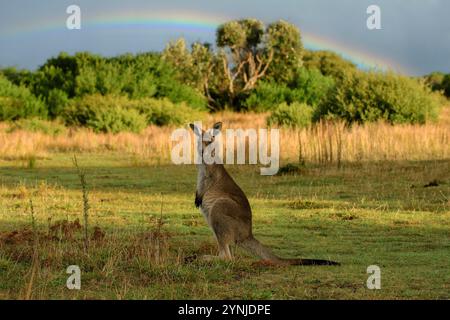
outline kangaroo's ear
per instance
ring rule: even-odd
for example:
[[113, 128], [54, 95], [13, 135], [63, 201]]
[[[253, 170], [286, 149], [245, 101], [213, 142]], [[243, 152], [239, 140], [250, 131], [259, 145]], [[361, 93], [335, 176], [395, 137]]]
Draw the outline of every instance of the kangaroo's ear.
[[196, 126], [195, 125], [195, 124], [190, 123], [189, 125], [192, 130], [193, 130], [194, 134], [199, 135], [197, 136], [202, 136], [202, 135], [199, 128]]
[[216, 130], [220, 131], [222, 128], [222, 122], [218, 122], [214, 124], [213, 129]]

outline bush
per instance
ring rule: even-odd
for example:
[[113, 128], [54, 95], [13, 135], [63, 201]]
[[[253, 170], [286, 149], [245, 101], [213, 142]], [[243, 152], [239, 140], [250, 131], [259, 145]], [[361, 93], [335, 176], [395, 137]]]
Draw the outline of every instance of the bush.
[[290, 94], [290, 90], [287, 86], [274, 83], [261, 82], [258, 86], [250, 95], [245, 101], [244, 105], [247, 110], [258, 112], [262, 112], [272, 110], [277, 106], [287, 100]]
[[439, 102], [436, 96], [432, 94], [430, 89], [421, 81], [392, 73], [370, 72], [349, 72], [344, 74], [342, 79], [330, 93], [327, 99], [320, 105], [314, 117], [315, 121], [321, 118], [341, 118], [350, 123], [356, 122], [361, 123], [381, 120], [385, 120], [391, 123], [418, 123], [422, 124], [429, 120], [434, 120], [438, 117]]
[[94, 129], [95, 132], [105, 132], [118, 133], [124, 131], [128, 131], [138, 133], [142, 131], [146, 127], [146, 123], [145, 118], [141, 115], [135, 110], [131, 109], [125, 109], [118, 106], [114, 106], [107, 110], [103, 110], [100, 112], [96, 112], [94, 117], [90, 118], [86, 123], [87, 127]]
[[283, 103], [278, 106], [267, 119], [267, 124], [270, 126], [277, 125], [285, 127], [307, 127], [312, 123], [313, 108], [303, 103], [297, 103], [297, 102], [290, 105]]
[[122, 131], [126, 131], [139, 132], [147, 126], [152, 124], [160, 126], [167, 125], [178, 125], [186, 123], [190, 121], [197, 120], [203, 116], [203, 112], [188, 107], [185, 103], [175, 104], [167, 99], [156, 99], [148, 98], [135, 100], [131, 100], [126, 97], [93, 95], [89, 95], [78, 99], [68, 105], [63, 114], [64, 121], [69, 125], [90, 127], [95, 131], [116, 133]]
[[445, 76], [445, 74], [440, 72], [434, 72], [424, 77], [425, 83], [434, 91], [443, 91], [444, 89], [443, 84]]
[[339, 80], [345, 73], [349, 72], [353, 72], [357, 70], [356, 65], [350, 61], [344, 58], [338, 54], [331, 51], [321, 50], [317, 51], [305, 50], [303, 60], [303, 66], [307, 69], [315, 69], [320, 71], [323, 75], [332, 77], [334, 79]]
[[[172, 67], [162, 60], [160, 54], [148, 53], [133, 55], [129, 54], [111, 58], [107, 58], [84, 52], [71, 56], [63, 52], [57, 57], [49, 59], [34, 75], [32, 83], [33, 93], [47, 101], [55, 106], [55, 92], [58, 92], [58, 106], [64, 101], [63, 92], [67, 98], [78, 98], [88, 95], [99, 94], [104, 95], [125, 96], [131, 99], [152, 98], [167, 98], [175, 103], [184, 101], [190, 106], [200, 109], [206, 108], [206, 99], [194, 89], [178, 81]], [[51, 111], [51, 117], [55, 116]], [[59, 111], [57, 106], [55, 111]]]
[[48, 108], [48, 114], [50, 118], [54, 119], [60, 115], [68, 103], [69, 101], [67, 94], [63, 91], [59, 89], [54, 89], [49, 92], [46, 103]]
[[304, 68], [299, 68], [289, 84], [280, 84], [264, 82], [260, 83], [257, 87], [244, 102], [246, 109], [258, 112], [272, 110], [282, 103], [292, 104], [293, 102], [305, 103], [312, 106], [317, 106], [327, 95], [334, 85], [334, 79], [324, 76], [317, 70], [308, 70]]
[[0, 121], [16, 120], [26, 118], [37, 117], [46, 118], [47, 112], [45, 104], [37, 98], [26, 88], [22, 86], [18, 86], [13, 84], [4, 77], [5, 76], [0, 75]]
[[49, 135], [57, 135], [66, 132], [66, 128], [63, 124], [54, 121], [52, 122], [46, 120], [42, 120], [37, 118], [33, 118], [31, 119], [21, 119], [12, 123], [8, 131], [11, 132], [18, 130], [22, 130], [32, 132], [40, 132]]
[[134, 107], [139, 111], [139, 113], [145, 116], [148, 124], [152, 124], [160, 126], [169, 125], [179, 125], [201, 119], [204, 115], [202, 111], [195, 110], [189, 107], [184, 103], [174, 104], [167, 99], [142, 99], [137, 101]]
[[192, 88], [187, 85], [176, 83], [170, 82], [172, 83], [161, 85], [158, 89], [158, 93], [154, 97], [161, 98], [167, 97], [171, 102], [178, 103], [184, 102], [190, 107], [199, 110], [205, 111], [207, 103], [205, 97]]
[[447, 98], [450, 98], [450, 74], [446, 74], [443, 79], [442, 84], [442, 89], [444, 93]]
[[335, 81], [330, 77], [322, 75], [321, 72], [315, 69], [309, 70], [305, 68], [299, 69], [290, 86], [294, 89], [292, 97], [292, 101], [303, 102], [311, 106], [315, 107], [319, 105], [326, 97], [330, 91], [335, 85]]
[[92, 128], [95, 132], [116, 133], [123, 131], [140, 132], [146, 127], [146, 121], [145, 116], [141, 115], [137, 110], [132, 109], [132, 103], [125, 97], [106, 96], [96, 95], [90, 95], [73, 101], [64, 111], [63, 117], [67, 125], [82, 126]]

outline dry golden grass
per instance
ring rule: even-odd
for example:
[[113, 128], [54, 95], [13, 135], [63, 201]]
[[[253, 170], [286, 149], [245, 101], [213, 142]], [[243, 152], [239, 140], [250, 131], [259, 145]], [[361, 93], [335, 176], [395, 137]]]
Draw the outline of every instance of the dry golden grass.
[[[304, 161], [314, 163], [332, 163], [338, 165], [342, 162], [353, 162], [387, 160], [434, 160], [450, 158], [450, 108], [444, 108], [439, 122], [422, 125], [391, 125], [384, 123], [375, 123], [348, 128], [338, 123], [321, 123], [306, 129], [280, 129], [281, 157], [283, 161]], [[86, 129], [69, 130], [65, 133], [56, 136], [22, 131], [7, 132], [8, 124], [0, 124], [0, 154], [2, 159], [33, 159], [48, 156], [49, 153], [60, 152], [86, 152], [117, 151], [136, 155], [151, 163], [166, 163], [170, 161], [170, 135], [175, 128], [150, 126], [140, 134], [127, 133], [111, 134], [98, 134]], [[224, 128], [265, 128], [267, 114], [241, 114], [225, 112], [210, 115], [204, 125], [209, 127], [216, 121], [224, 121]]]

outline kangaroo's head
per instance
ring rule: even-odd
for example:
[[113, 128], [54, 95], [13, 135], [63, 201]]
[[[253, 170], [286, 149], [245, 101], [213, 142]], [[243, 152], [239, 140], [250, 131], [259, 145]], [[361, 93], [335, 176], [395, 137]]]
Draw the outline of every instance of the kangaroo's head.
[[191, 123], [189, 126], [193, 130], [194, 134], [198, 137], [202, 144], [201, 155], [203, 158], [203, 153], [208, 145], [209, 145], [214, 142], [216, 136], [219, 135], [222, 127], [222, 122], [216, 122], [211, 129], [204, 130], [200, 127], [196, 126], [196, 125]]

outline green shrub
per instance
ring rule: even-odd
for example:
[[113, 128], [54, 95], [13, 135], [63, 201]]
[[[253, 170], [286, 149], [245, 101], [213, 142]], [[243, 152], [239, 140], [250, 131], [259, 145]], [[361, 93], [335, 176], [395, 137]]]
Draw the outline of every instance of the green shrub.
[[99, 112], [96, 112], [94, 117], [90, 118], [86, 123], [87, 127], [92, 128], [96, 132], [105, 132], [118, 133], [124, 131], [128, 131], [138, 133], [142, 131], [146, 126], [146, 122], [145, 117], [139, 114], [136, 110], [130, 109], [125, 109], [118, 106], [114, 106], [107, 110], [103, 110]]
[[327, 99], [320, 105], [314, 117], [315, 121], [321, 118], [341, 118], [350, 123], [356, 122], [361, 123], [381, 120], [385, 120], [391, 123], [424, 123], [429, 120], [434, 120], [438, 117], [439, 102], [436, 96], [432, 94], [430, 89], [421, 81], [392, 73], [366, 72], [359, 71], [344, 73], [342, 79], [330, 93]]
[[167, 99], [142, 99], [137, 101], [134, 106], [139, 112], [141, 114], [145, 116], [148, 124], [152, 124], [160, 126], [169, 125], [178, 125], [185, 124], [189, 122], [201, 119], [205, 114], [199, 110], [195, 110], [189, 107], [185, 103], [175, 104]]
[[287, 127], [307, 127], [312, 123], [313, 108], [303, 103], [298, 103], [296, 102], [290, 105], [283, 103], [277, 106], [277, 107], [270, 115], [267, 120], [267, 125], [271, 126], [275, 125]]
[[[167, 98], [174, 103], [185, 102], [192, 107], [200, 109], [206, 109], [206, 99], [194, 89], [182, 83], [176, 79], [175, 69], [162, 60], [160, 55], [155, 53], [147, 53], [135, 55], [128, 54], [111, 58], [107, 58], [85, 52], [81, 52], [72, 56], [62, 52], [59, 56], [49, 59], [34, 75], [32, 83], [33, 93], [49, 102], [49, 108], [53, 108], [55, 112], [61, 111], [59, 107], [64, 100], [63, 92], [67, 98], [78, 98], [88, 95], [99, 94], [104, 95], [125, 96], [131, 99], [154, 98]], [[55, 117], [54, 112], [50, 111], [51, 116]], [[58, 93], [56, 97], [54, 92]]]
[[138, 111], [132, 108], [133, 103], [125, 97], [106, 96], [96, 95], [90, 95], [76, 100], [69, 104], [64, 111], [63, 118], [67, 125], [91, 127], [95, 132], [106, 132], [117, 133], [122, 131], [141, 132], [146, 126], [146, 121], [145, 116], [141, 115]]
[[176, 83], [171, 82], [167, 86], [167, 84], [158, 88], [158, 93], [154, 97], [161, 98], [167, 97], [171, 101], [175, 103], [180, 103], [184, 102], [190, 107], [199, 110], [205, 111], [207, 103], [206, 98], [195, 90], [187, 85]]
[[430, 74], [425, 76], [424, 77], [425, 83], [434, 91], [443, 91], [444, 87], [443, 88], [444, 77], [445, 79], [445, 74], [441, 72], [434, 72]]
[[18, 86], [22, 86], [29, 87], [33, 79], [33, 72], [28, 70], [18, 70], [14, 67], [8, 67], [0, 70], [0, 73], [9, 80], [9, 81]]
[[450, 98], [450, 74], [446, 74], [443, 79], [442, 84], [442, 89], [444, 93], [447, 98]]
[[336, 53], [331, 51], [321, 50], [317, 51], [305, 50], [303, 58], [303, 66], [307, 69], [313, 70], [314, 69], [318, 70], [323, 75], [332, 77], [333, 79], [338, 80], [347, 72], [353, 72], [357, 70], [357, 68], [355, 64]]
[[115, 132], [126, 131], [139, 132], [148, 125], [154, 124], [159, 126], [168, 125], [178, 125], [197, 120], [203, 116], [203, 112], [188, 107], [185, 103], [175, 104], [167, 99], [154, 99], [150, 98], [131, 100], [123, 96], [104, 96], [96, 94], [97, 95], [88, 95], [75, 100], [67, 106], [63, 114], [63, 118], [67, 125], [89, 127], [98, 132]]
[[282, 103], [292, 104], [293, 102], [305, 103], [312, 106], [317, 106], [327, 95], [334, 85], [334, 79], [324, 76], [317, 69], [309, 70], [301, 67], [295, 74], [292, 80], [289, 84], [280, 84], [264, 82], [260, 83], [257, 87], [244, 102], [246, 109], [258, 112], [272, 110]]
[[63, 91], [59, 89], [54, 89], [49, 92], [46, 103], [48, 108], [48, 113], [50, 118], [54, 119], [60, 115], [66, 106], [69, 102], [69, 100], [67, 94]]
[[57, 135], [66, 132], [66, 127], [62, 123], [54, 121], [52, 122], [36, 118], [29, 119], [21, 119], [16, 121], [12, 123], [8, 131], [11, 132], [18, 130], [22, 130], [32, 132], [39, 132], [50, 135]]
[[275, 109], [274, 108], [288, 99], [291, 92], [288, 87], [284, 85], [280, 85], [275, 83], [261, 82], [255, 90], [251, 93], [249, 97], [245, 100], [244, 105], [247, 110], [258, 112], [262, 112]]
[[293, 92], [291, 100], [299, 102], [303, 102], [309, 105], [314, 107], [319, 105], [326, 97], [330, 91], [335, 85], [335, 81], [330, 77], [322, 75], [321, 72], [315, 69], [310, 70], [305, 68], [300, 68], [297, 72], [290, 86]]
[[4, 121], [15, 120], [25, 118], [37, 117], [46, 118], [47, 114], [47, 109], [44, 103], [33, 95], [26, 87], [14, 85], [2, 75], [0, 75], [0, 121]]

